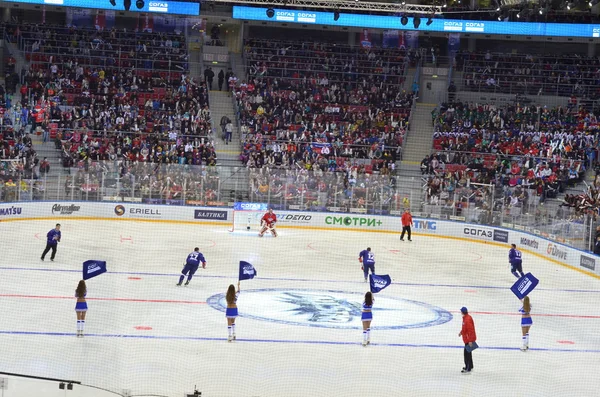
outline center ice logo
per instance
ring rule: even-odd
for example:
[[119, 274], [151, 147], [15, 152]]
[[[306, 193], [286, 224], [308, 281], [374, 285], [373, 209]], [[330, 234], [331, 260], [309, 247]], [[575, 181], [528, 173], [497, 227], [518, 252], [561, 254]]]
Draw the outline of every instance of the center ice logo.
[[[344, 291], [301, 289], [257, 289], [255, 290], [245, 290], [243, 295], [238, 302], [239, 315], [243, 317], [289, 325], [329, 328], [356, 329], [362, 329], [361, 315], [364, 293], [356, 293]], [[373, 310], [378, 329], [405, 329], [426, 327], [444, 324], [452, 319], [452, 315], [444, 309], [421, 302], [388, 296], [382, 296], [378, 295]], [[207, 299], [207, 303], [214, 309], [225, 312], [227, 304], [224, 294], [216, 294]]]

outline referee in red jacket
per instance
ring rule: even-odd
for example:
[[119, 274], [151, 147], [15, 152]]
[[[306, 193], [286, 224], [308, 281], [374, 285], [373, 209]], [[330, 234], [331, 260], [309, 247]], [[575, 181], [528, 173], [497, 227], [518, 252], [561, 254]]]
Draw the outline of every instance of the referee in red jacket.
[[457, 335], [462, 336], [464, 344], [465, 342], [464, 357], [465, 366], [460, 373], [466, 374], [470, 374], [473, 368], [472, 350], [467, 352], [467, 346], [473, 347], [473, 345], [476, 341], [476, 335], [474, 323], [472, 317], [468, 313], [467, 307], [462, 307], [461, 310], [463, 320], [462, 321], [462, 327], [461, 332]]
[[411, 226], [413, 226], [413, 223], [412, 216], [409, 209], [406, 209], [401, 218], [402, 226], [402, 232], [400, 240], [404, 242], [404, 236], [406, 231], [408, 235], [408, 241], [412, 241], [411, 238]]

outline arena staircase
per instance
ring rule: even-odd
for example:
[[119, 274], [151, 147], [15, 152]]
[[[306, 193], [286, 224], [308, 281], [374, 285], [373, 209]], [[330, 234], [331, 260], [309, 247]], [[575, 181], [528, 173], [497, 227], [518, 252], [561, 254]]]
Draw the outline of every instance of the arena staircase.
[[[237, 121], [237, 112], [234, 107], [233, 99], [229, 92], [214, 90], [209, 92], [209, 99], [215, 149], [217, 153], [218, 163], [221, 167], [222, 174], [221, 179], [223, 190], [227, 191], [240, 193], [241, 197], [236, 196], [236, 200], [240, 200], [245, 198], [247, 194], [249, 182], [246, 169], [239, 157], [241, 149], [241, 139], [240, 130]], [[220, 125], [220, 121], [223, 116], [227, 116], [232, 121], [234, 128], [233, 127], [232, 141], [228, 144], [224, 142], [222, 129]]]
[[433, 138], [433, 130], [431, 114], [435, 107], [435, 104], [417, 103], [416, 107], [411, 116], [411, 123], [410, 130], [405, 138], [404, 142], [402, 164], [419, 164], [423, 158], [431, 153]]
[[63, 169], [60, 155], [60, 151], [56, 147], [54, 141], [50, 140], [44, 143], [41, 135], [35, 135], [35, 133], [31, 135], [33, 147], [37, 154], [40, 164], [46, 156], [50, 164], [50, 171], [45, 175], [40, 175], [40, 179], [44, 181], [45, 195], [45, 200], [51, 200], [64, 199], [66, 194], [64, 189], [66, 177], [68, 170], [67, 168]]

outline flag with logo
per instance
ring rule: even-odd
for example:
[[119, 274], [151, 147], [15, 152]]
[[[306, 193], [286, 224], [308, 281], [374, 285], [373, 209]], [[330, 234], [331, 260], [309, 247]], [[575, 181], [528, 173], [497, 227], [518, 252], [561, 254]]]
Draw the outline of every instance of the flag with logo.
[[312, 151], [321, 154], [326, 155], [331, 153], [331, 143], [314, 142], [315, 143], [311, 143], [311, 147]]
[[256, 275], [257, 277], [257, 272], [253, 265], [249, 263], [244, 261], [240, 261], [239, 264], [239, 281], [244, 280], [253, 279]]
[[511, 287], [511, 291], [516, 295], [518, 299], [522, 299], [526, 296], [538, 285], [539, 281], [538, 279], [534, 277], [531, 273], [527, 273], [522, 277]]
[[391, 277], [388, 275], [378, 275], [370, 274], [370, 289], [372, 293], [377, 293], [379, 292], [391, 284]]
[[94, 277], [106, 272], [107, 270], [105, 261], [92, 260], [88, 260], [83, 263], [83, 280], [87, 280]]

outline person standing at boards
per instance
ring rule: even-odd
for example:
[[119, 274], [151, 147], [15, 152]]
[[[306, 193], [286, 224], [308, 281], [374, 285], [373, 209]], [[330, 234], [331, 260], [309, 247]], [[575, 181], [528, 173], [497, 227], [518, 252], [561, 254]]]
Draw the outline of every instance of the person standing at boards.
[[237, 300], [239, 296], [240, 292], [240, 283], [238, 280], [237, 289], [237, 293], [233, 284], [229, 285], [226, 295], [226, 303], [227, 301], [226, 315], [228, 327], [228, 342], [236, 340], [235, 321], [238, 315]]
[[86, 284], [84, 280], [80, 280], [75, 293], [76, 301], [76, 305], [75, 309], [77, 318], [77, 337], [83, 337], [84, 333], [84, 328], [87, 309], [88, 309], [86, 301], [87, 289]]
[[530, 298], [527, 295], [523, 300], [523, 307], [518, 311], [522, 314], [521, 321], [522, 335], [522, 339], [523, 345], [522, 343], [521, 351], [526, 352], [529, 348], [529, 331], [532, 324], [532, 319], [530, 314], [531, 308]]
[[367, 346], [370, 342], [370, 326], [372, 319], [372, 308], [374, 300], [373, 295], [370, 291], [365, 294], [365, 298], [362, 307], [362, 313], [361, 318], [363, 326], [363, 340], [362, 345]]

